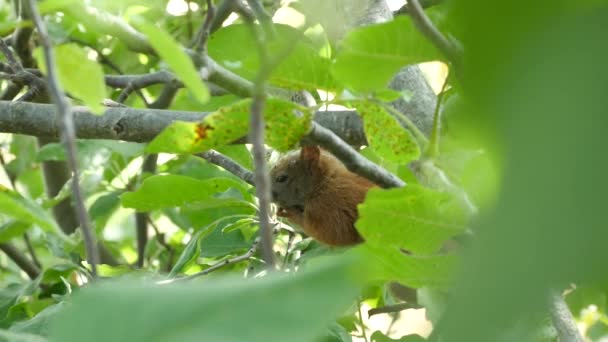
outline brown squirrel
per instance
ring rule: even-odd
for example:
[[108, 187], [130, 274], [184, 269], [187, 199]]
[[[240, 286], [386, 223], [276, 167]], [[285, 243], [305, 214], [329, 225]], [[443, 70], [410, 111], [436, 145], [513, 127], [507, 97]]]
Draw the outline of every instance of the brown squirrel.
[[358, 218], [357, 205], [364, 201], [367, 191], [376, 185], [370, 181], [347, 170], [343, 163], [330, 153], [315, 146], [304, 146], [299, 150], [293, 151], [282, 157], [270, 171], [271, 179], [273, 200], [279, 207], [277, 215], [288, 218], [291, 222], [301, 227], [306, 234], [324, 244], [332, 246], [344, 246], [357, 244], [364, 241], [353, 225]]

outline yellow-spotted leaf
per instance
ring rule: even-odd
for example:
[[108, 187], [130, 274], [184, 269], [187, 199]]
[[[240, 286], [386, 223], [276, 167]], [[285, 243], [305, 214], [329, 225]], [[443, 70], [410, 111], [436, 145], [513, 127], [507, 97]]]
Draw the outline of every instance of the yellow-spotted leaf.
[[405, 164], [420, 157], [420, 147], [410, 132], [401, 126], [397, 120], [392, 116], [381, 106], [372, 102], [366, 101], [358, 101], [353, 103], [363, 120], [365, 133], [370, 145], [379, 156], [387, 160], [396, 164]]
[[[147, 152], [154, 153], [160, 152], [181, 153], [192, 153], [204, 151], [226, 145], [246, 136], [249, 131], [249, 114], [251, 107], [251, 99], [245, 99], [232, 105], [221, 108], [217, 111], [207, 116], [200, 123], [175, 122], [160, 133], [147, 147]], [[267, 143], [278, 150], [285, 151], [294, 147], [302, 137], [309, 131], [311, 126], [312, 114], [304, 108], [290, 102], [276, 99], [268, 99], [265, 104], [264, 113]]]

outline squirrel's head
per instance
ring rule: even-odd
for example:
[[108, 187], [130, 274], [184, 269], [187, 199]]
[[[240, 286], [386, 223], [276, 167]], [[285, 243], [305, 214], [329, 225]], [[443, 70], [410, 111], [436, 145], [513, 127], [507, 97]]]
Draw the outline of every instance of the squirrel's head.
[[328, 168], [324, 166], [328, 157], [325, 152], [316, 146], [304, 146], [299, 150], [293, 151], [280, 158], [271, 170], [270, 174], [271, 180], [271, 188], [273, 201], [283, 208], [293, 208], [302, 210], [306, 199], [313, 191], [326, 174]]

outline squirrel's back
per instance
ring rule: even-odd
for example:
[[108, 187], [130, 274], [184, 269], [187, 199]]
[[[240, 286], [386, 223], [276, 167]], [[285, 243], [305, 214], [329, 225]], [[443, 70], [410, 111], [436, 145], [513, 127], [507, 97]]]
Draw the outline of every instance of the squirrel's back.
[[364, 201], [367, 191], [375, 185], [370, 181], [351, 172], [336, 158], [328, 152], [315, 147], [306, 146], [302, 148], [299, 154], [295, 153], [288, 155], [275, 166], [271, 173], [273, 186], [273, 196], [280, 208], [279, 214], [300, 226], [308, 235], [325, 244], [335, 246], [341, 246], [352, 245], [363, 241], [361, 237], [355, 228], [354, 224], [358, 217], [357, 205]]

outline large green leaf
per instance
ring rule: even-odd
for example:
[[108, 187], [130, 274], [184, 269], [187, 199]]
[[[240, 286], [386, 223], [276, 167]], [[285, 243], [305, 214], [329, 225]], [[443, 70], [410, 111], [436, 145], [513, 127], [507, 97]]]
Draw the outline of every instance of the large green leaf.
[[342, 42], [336, 61], [332, 66], [332, 72], [335, 78], [348, 87], [358, 91], [367, 91], [380, 90], [386, 88], [387, 84], [399, 69], [406, 65], [439, 59], [440, 55], [436, 49], [414, 26], [409, 17], [400, 16], [391, 21], [386, 23], [368, 26], [351, 31]]
[[[181, 122], [175, 122], [163, 130], [147, 147], [147, 151], [151, 153], [163, 152], [180, 153], [194, 153], [226, 145], [235, 141], [247, 135], [249, 130], [249, 115], [251, 104], [251, 99], [247, 99], [223, 108], [205, 117], [201, 123]], [[285, 151], [294, 147], [303, 135], [307, 133], [310, 128], [312, 115], [309, 111], [293, 103], [276, 99], [267, 99], [264, 111], [264, 115], [266, 122], [266, 139], [268, 144], [281, 151]], [[299, 116], [298, 112], [304, 114]]]
[[10, 240], [13, 238], [22, 236], [31, 226], [31, 223], [22, 221], [10, 221], [0, 226], [0, 242], [5, 242]]
[[100, 282], [82, 290], [75, 295], [71, 306], [55, 322], [50, 336], [57, 341], [215, 341], [282, 341], [286, 339], [296, 342], [308, 342], [323, 334], [328, 324], [344, 311], [355, 298], [359, 290], [358, 282], [352, 273], [351, 264], [346, 264], [344, 259], [336, 257], [329, 263], [317, 264], [314, 269], [293, 275], [276, 274], [256, 279], [245, 279], [238, 277], [206, 279], [200, 282], [177, 283], [162, 286], [141, 282], [126, 281]]
[[424, 256], [410, 255], [403, 252], [397, 246], [382, 246], [367, 243], [352, 251], [362, 256], [368, 266], [367, 278], [371, 280], [388, 281], [397, 281], [410, 287], [417, 288], [428, 286], [429, 287], [445, 289], [449, 287], [456, 265], [456, 258], [452, 255], [444, 255]]
[[[101, 103], [107, 97], [103, 71], [100, 65], [87, 57], [87, 53], [77, 44], [63, 44], [56, 46], [54, 50], [56, 66], [60, 83], [64, 87], [67, 92], [80, 99], [95, 113], [100, 114], [105, 110]], [[34, 55], [43, 73], [47, 74], [43, 53], [40, 47], [34, 50]], [[83, 83], [83, 77], [87, 80]]]
[[161, 58], [166, 62], [179, 78], [193, 94], [199, 102], [204, 103], [208, 101], [211, 96], [207, 87], [202, 81], [191, 59], [184, 51], [180, 44], [169, 34], [143, 19], [138, 19], [136, 23], [137, 28], [141, 30], [147, 37], [149, 42]]
[[[320, 55], [320, 48], [316, 48], [301, 32], [287, 25], [274, 24], [276, 36], [268, 41], [269, 56], [275, 56], [291, 45], [297, 42], [291, 53], [276, 67], [270, 78], [270, 83], [288, 89], [334, 89], [335, 85], [330, 72], [330, 60]], [[210, 56], [227, 68], [245, 78], [253, 80], [260, 67], [257, 45], [248, 24], [236, 24], [220, 29], [211, 36], [208, 46]]]
[[379, 156], [397, 164], [405, 164], [420, 157], [420, 147], [410, 132], [402, 127], [396, 119], [392, 116], [380, 105], [367, 101], [358, 101], [353, 103], [363, 120], [365, 133], [368, 141], [370, 145]]
[[240, 183], [234, 180], [226, 178], [216, 178], [204, 180], [200, 180], [189, 177], [176, 175], [159, 175], [146, 178], [140, 188], [133, 192], [124, 193], [121, 197], [123, 206], [127, 208], [133, 208], [139, 211], [147, 211], [179, 206], [201, 202], [207, 203], [212, 197], [215, 194], [223, 192], [230, 188], [234, 188], [245, 191]]
[[384, 281], [397, 280], [409, 286], [417, 288], [425, 286], [440, 288], [448, 287], [456, 262], [455, 255], [436, 255], [438, 249], [451, 237], [465, 231], [466, 217], [459, 205], [451, 196], [416, 185], [411, 184], [406, 187], [388, 190], [373, 189], [368, 192], [365, 202], [359, 205], [359, 219], [355, 224], [366, 242], [355, 251], [364, 255], [364, 259], [373, 266], [370, 270], [370, 277]]
[[466, 230], [466, 215], [456, 201], [450, 195], [415, 185], [409, 185], [405, 187], [387, 190], [373, 189], [368, 192], [365, 202], [359, 206], [360, 217], [356, 225], [368, 244], [376, 246], [394, 246], [398, 248], [403, 248], [415, 254], [431, 254], [436, 252], [446, 240]]
[[12, 325], [10, 330], [15, 332], [35, 334], [39, 335], [48, 336], [50, 325], [53, 319], [66, 308], [67, 304], [64, 302], [60, 302], [55, 305], [50, 306], [46, 308], [40, 312], [35, 316], [29, 320], [18, 322]]

